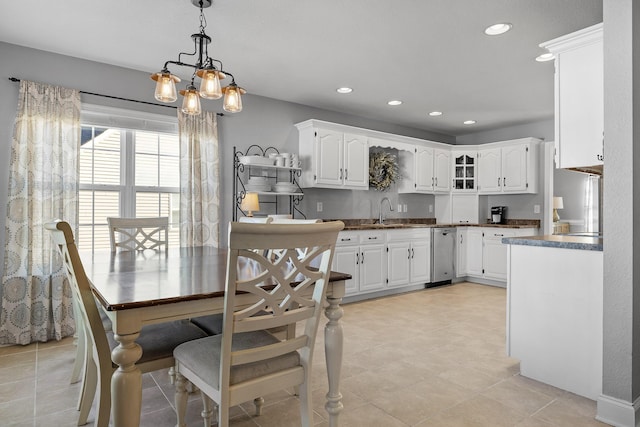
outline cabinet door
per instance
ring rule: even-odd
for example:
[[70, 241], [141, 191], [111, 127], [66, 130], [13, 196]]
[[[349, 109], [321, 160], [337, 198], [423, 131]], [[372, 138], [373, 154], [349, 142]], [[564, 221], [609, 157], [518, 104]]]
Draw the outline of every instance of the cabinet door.
[[316, 183], [334, 186], [342, 186], [343, 180], [343, 134], [339, 132], [318, 129], [316, 137]]
[[478, 150], [478, 193], [491, 193], [500, 192], [502, 187], [501, 160], [501, 148], [494, 148], [490, 149]]
[[456, 277], [462, 277], [468, 275], [467, 268], [467, 259], [468, 255], [467, 242], [467, 228], [458, 227], [457, 230], [456, 260]]
[[451, 170], [452, 178], [451, 180], [452, 184], [451, 190], [455, 192], [476, 192], [476, 176], [477, 152], [460, 152], [454, 151], [452, 154], [452, 166]]
[[420, 147], [416, 147], [415, 158], [415, 190], [420, 191], [429, 192], [433, 191], [434, 179], [434, 150], [431, 148], [418, 146]]
[[528, 184], [527, 180], [529, 147], [529, 144], [518, 144], [511, 146], [506, 146], [502, 148], [502, 160], [503, 192], [523, 192], [527, 190]]
[[431, 266], [430, 241], [415, 241], [411, 243], [411, 260], [410, 283], [430, 283]]
[[389, 287], [409, 285], [410, 281], [411, 248], [409, 242], [393, 242], [388, 244], [388, 280], [387, 284]]
[[345, 187], [358, 188], [367, 188], [369, 180], [369, 159], [368, 142], [366, 137], [360, 135], [348, 134], [344, 133], [344, 183]]
[[450, 153], [448, 150], [434, 149], [434, 191], [449, 191], [450, 187]]
[[475, 224], [479, 223], [479, 196], [476, 194], [451, 194], [451, 224]]
[[345, 294], [350, 295], [357, 294], [359, 290], [358, 288], [360, 267], [359, 262], [360, 256], [359, 247], [348, 246], [344, 247], [336, 247], [335, 250], [331, 270], [352, 275], [352, 279], [346, 281], [345, 286]]
[[379, 290], [385, 288], [386, 268], [386, 253], [384, 244], [373, 244], [360, 247], [360, 291], [366, 291]]
[[603, 44], [600, 40], [594, 43], [558, 53], [556, 62], [556, 142], [558, 146], [559, 168], [582, 167], [604, 164], [599, 156], [603, 155], [604, 108], [603, 87], [604, 83], [603, 72]]
[[483, 233], [481, 228], [473, 228], [468, 228], [466, 237], [467, 253], [466, 257], [467, 265], [467, 274], [470, 276], [482, 276], [483, 272]]
[[487, 278], [506, 281], [507, 277], [507, 245], [502, 243], [502, 237], [511, 237], [515, 235], [515, 233], [508, 231], [491, 231], [485, 231], [483, 253], [483, 258], [484, 276]]

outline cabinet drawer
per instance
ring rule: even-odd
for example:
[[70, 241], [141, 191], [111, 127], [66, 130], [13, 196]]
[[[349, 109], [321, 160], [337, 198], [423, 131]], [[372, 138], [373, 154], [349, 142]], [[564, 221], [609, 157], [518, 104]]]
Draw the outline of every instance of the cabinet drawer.
[[385, 231], [377, 230], [370, 230], [365, 231], [343, 231], [339, 233], [336, 243], [336, 246], [363, 245], [369, 244], [384, 243], [386, 242], [385, 235]]

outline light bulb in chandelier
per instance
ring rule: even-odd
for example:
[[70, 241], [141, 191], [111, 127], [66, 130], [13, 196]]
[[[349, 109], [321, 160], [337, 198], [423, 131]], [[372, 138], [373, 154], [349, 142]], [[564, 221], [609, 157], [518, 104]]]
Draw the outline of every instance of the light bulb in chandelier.
[[202, 98], [209, 99], [218, 99], [222, 97], [222, 91], [220, 81], [227, 76], [223, 73], [214, 69], [201, 69], [196, 72], [196, 75], [202, 79], [199, 93]]
[[177, 101], [177, 93], [175, 83], [180, 82], [179, 78], [173, 75], [166, 69], [154, 74], [150, 78], [156, 82], [155, 99], [161, 102], [171, 103]]
[[182, 106], [181, 111], [186, 114], [191, 115], [197, 115], [201, 114], [201, 109], [200, 98], [198, 92], [196, 88], [192, 83], [185, 90], [181, 90], [180, 94], [184, 97]]
[[223, 109], [228, 112], [232, 113], [241, 112], [243, 107], [242, 106], [242, 101], [241, 96], [247, 92], [243, 88], [239, 87], [233, 80], [230, 85], [222, 89], [225, 96], [224, 98]]

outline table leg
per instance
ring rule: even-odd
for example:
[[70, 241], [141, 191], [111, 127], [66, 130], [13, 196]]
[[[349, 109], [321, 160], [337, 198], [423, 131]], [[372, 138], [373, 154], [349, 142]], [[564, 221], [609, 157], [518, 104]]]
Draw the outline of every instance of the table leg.
[[112, 361], [119, 366], [111, 378], [111, 411], [113, 423], [115, 427], [139, 426], [140, 420], [142, 393], [142, 376], [141, 372], [135, 364], [139, 360], [142, 355], [142, 348], [134, 341], [139, 337], [139, 333], [123, 335], [114, 334], [114, 339], [120, 343], [112, 352]]
[[329, 415], [329, 423], [330, 427], [338, 427], [338, 416], [343, 409], [342, 396], [339, 390], [340, 374], [342, 365], [343, 349], [343, 332], [342, 325], [338, 322], [343, 315], [343, 310], [339, 305], [343, 298], [326, 297], [329, 304], [324, 313], [329, 320], [325, 327], [325, 351], [329, 390], [326, 396], [327, 400], [325, 408]]

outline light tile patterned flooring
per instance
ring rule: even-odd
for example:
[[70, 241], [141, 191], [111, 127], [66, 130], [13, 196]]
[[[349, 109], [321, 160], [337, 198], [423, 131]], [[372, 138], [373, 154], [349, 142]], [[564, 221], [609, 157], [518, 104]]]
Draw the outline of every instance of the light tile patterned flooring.
[[[385, 427], [424, 426], [481, 426], [556, 427], [605, 425], [595, 420], [596, 402], [520, 376], [518, 361], [505, 356], [505, 305], [506, 293], [504, 289], [468, 283], [458, 284], [345, 305], [343, 321], [345, 346], [341, 387], [345, 409], [340, 416], [340, 426]], [[69, 380], [75, 349], [70, 338], [57, 342], [0, 348], [0, 426], [75, 426], [77, 418], [76, 406], [79, 384], [70, 385]], [[261, 417], [253, 417], [253, 404], [246, 404], [233, 409], [232, 426], [299, 426], [298, 400], [285, 390], [265, 397], [265, 406]], [[174, 426], [173, 393], [166, 371], [143, 375], [143, 392], [142, 425], [155, 427]], [[329, 426], [323, 406], [326, 383], [321, 325], [313, 371], [314, 385], [315, 423], [319, 426]], [[201, 399], [195, 394], [189, 400], [189, 426], [200, 426]]]

